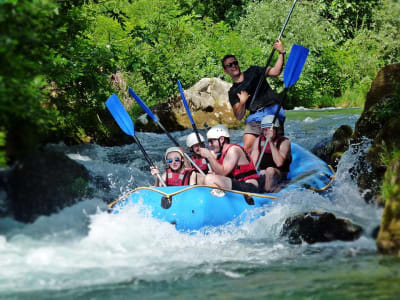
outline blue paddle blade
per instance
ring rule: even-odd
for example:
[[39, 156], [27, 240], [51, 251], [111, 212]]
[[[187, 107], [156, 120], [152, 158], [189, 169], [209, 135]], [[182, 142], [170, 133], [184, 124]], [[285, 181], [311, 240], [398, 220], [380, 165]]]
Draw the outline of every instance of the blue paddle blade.
[[120, 101], [116, 94], [112, 94], [108, 99], [105, 104], [108, 109], [119, 126], [127, 135], [134, 136], [134, 126], [132, 120]]
[[189, 118], [192, 125], [194, 124], [194, 119], [193, 121], [192, 116], [187, 102], [185, 97], [184, 92], [182, 88], [181, 84], [179, 80], [177, 80], [178, 88], [180, 92], [182, 100], [184, 104], [184, 106], [187, 112]]
[[158, 119], [152, 112], [138, 95], [134, 92], [132, 88], [129, 87], [129, 93], [136, 101], [147, 114], [152, 118], [155, 123], [158, 123]]
[[306, 60], [309, 52], [309, 49], [299, 45], [293, 44], [287, 63], [284, 70], [284, 77], [283, 75], [285, 87], [288, 88], [295, 84], [299, 78]]

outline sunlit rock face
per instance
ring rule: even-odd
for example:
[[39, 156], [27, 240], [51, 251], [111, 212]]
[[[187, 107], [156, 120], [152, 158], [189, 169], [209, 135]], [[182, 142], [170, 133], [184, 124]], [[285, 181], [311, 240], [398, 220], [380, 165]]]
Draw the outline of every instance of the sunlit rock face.
[[[184, 91], [185, 97], [187, 102], [194, 122], [198, 128], [204, 128], [205, 122], [209, 126], [223, 123], [230, 128], [239, 128], [242, 123], [237, 120], [234, 115], [228, 98], [228, 94], [231, 84], [218, 78], [203, 78], [192, 87]], [[175, 96], [170, 98], [165, 102], [151, 107], [152, 112], [156, 115], [162, 125], [169, 131], [174, 131], [192, 128], [191, 123], [186, 111], [180, 93]], [[162, 132], [148, 115], [144, 115], [134, 124], [138, 130], [157, 132]]]
[[364, 195], [367, 202], [372, 202], [376, 200], [376, 195], [380, 193], [380, 188], [386, 169], [381, 159], [381, 155], [386, 151], [390, 151], [400, 148], [400, 109], [400, 63], [385, 66], [380, 70], [372, 84], [370, 90], [367, 95], [364, 110], [356, 124], [352, 144], [362, 143], [363, 136], [373, 141], [371, 146], [360, 161], [359, 165], [354, 167], [358, 176], [358, 186]]

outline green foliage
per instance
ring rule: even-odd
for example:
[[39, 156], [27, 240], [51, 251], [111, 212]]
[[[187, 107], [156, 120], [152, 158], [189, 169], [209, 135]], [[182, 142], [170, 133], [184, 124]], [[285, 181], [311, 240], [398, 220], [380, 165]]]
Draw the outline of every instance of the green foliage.
[[343, 36], [343, 40], [352, 39], [357, 31], [362, 28], [370, 29], [373, 23], [372, 17], [374, 8], [380, 4], [381, 0], [370, 0], [366, 1], [354, 0], [318, 0], [319, 5], [318, 9], [321, 15], [335, 25], [341, 32]]
[[0, 168], [6, 166], [6, 155], [4, 149], [3, 151], [3, 146], [4, 148], [6, 142], [5, 140], [5, 136], [6, 136], [4, 132], [0, 131]]
[[[0, 121], [3, 144], [6, 137], [8, 149], [25, 149], [44, 142], [63, 140], [67, 142], [102, 141], [108, 136], [109, 130], [104, 121], [110, 117], [104, 106], [105, 99], [116, 90], [126, 102], [126, 86], [130, 86], [150, 105], [159, 103], [178, 93], [176, 81], [180, 80], [185, 89], [204, 77], [224, 76], [219, 60], [226, 54], [231, 53], [237, 55], [243, 69], [253, 65], [265, 65], [293, 0], [269, 0], [259, 1], [241, 0], [207, 1], [191, 0], [145, 0], [125, 1], [71, 0], [67, 1], [45, 0], [2, 0], [0, 4]], [[342, 0], [320, 0], [316, 1], [298, 1], [282, 39], [287, 51], [294, 43], [310, 48], [310, 53], [299, 81], [290, 90], [286, 106], [330, 106], [339, 103], [360, 103], [380, 67], [400, 60], [400, 2], [391, 0], [358, 1]], [[109, 77], [117, 72], [124, 75], [124, 85], [112, 88]], [[283, 87], [282, 77], [267, 80], [280, 92]], [[132, 112], [138, 113], [138, 107], [132, 106]]]

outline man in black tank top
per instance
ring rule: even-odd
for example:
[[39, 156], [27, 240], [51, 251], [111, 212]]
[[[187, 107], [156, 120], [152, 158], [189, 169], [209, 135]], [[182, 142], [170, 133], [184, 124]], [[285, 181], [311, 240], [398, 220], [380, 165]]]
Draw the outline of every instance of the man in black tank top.
[[277, 129], [280, 125], [277, 119], [273, 124], [274, 115], [268, 115], [263, 118], [261, 123], [262, 133], [255, 141], [252, 149], [251, 156], [254, 162], [257, 162], [264, 148], [265, 142], [267, 145], [261, 159], [260, 168], [260, 175], [259, 184], [264, 184], [265, 192], [277, 192], [281, 188], [280, 183], [285, 180], [292, 160], [291, 151], [291, 144], [288, 138], [277, 135]]
[[[257, 136], [261, 135], [261, 129], [260, 124], [263, 117], [269, 114], [274, 114], [278, 107], [279, 102], [278, 98], [266, 80], [263, 81], [261, 86], [254, 101], [256, 108], [250, 109], [249, 104], [261, 77], [265, 70], [265, 76], [275, 77], [281, 74], [284, 62], [284, 57], [285, 53], [282, 42], [278, 39], [273, 47], [280, 53], [274, 67], [265, 68], [258, 66], [252, 66], [242, 73], [235, 55], [227, 55], [221, 60], [224, 72], [231, 76], [233, 81], [233, 85], [228, 93], [230, 102], [232, 106], [235, 117], [240, 121], [244, 117], [246, 110], [250, 110], [250, 114], [245, 121], [246, 125], [243, 140], [243, 146], [247, 152], [251, 152], [252, 146]], [[283, 107], [278, 117], [281, 123], [282, 130], [285, 117]]]

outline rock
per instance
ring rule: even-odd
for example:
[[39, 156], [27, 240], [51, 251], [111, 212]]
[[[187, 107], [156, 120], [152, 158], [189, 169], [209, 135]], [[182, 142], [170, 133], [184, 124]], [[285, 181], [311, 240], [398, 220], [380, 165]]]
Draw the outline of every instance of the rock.
[[352, 241], [358, 239], [363, 231], [361, 227], [351, 223], [348, 219], [337, 218], [332, 213], [324, 212], [310, 212], [288, 218], [283, 225], [282, 236], [287, 236], [290, 244], [299, 244], [304, 241], [310, 244], [318, 242], [328, 242], [337, 240], [346, 241]]
[[400, 136], [394, 133], [399, 132], [400, 128], [400, 63], [385, 66], [380, 70], [372, 83], [370, 91], [368, 92], [363, 112], [356, 124], [354, 134], [351, 143], [356, 145], [364, 143], [363, 136], [372, 140], [372, 144], [365, 154], [363, 154], [358, 163], [353, 169], [357, 175], [357, 182], [360, 190], [367, 202], [371, 202], [376, 201], [386, 168], [381, 159], [382, 154], [386, 151], [391, 151], [394, 149], [400, 149]]
[[8, 186], [11, 208], [16, 220], [23, 222], [33, 222], [38, 216], [45, 215], [49, 215], [65, 207], [73, 204], [80, 200], [88, 191], [89, 174], [85, 167], [68, 158], [65, 154], [57, 152], [35, 152], [20, 161], [15, 165], [8, 178]]
[[348, 149], [353, 132], [352, 128], [348, 125], [341, 125], [335, 132], [331, 140], [325, 140], [317, 145], [312, 149], [312, 153], [313, 153], [336, 169], [338, 163], [342, 154]]
[[383, 198], [385, 202], [385, 206], [383, 214], [380, 228], [376, 243], [379, 251], [384, 254], [392, 254], [400, 256], [400, 152], [397, 152], [392, 159], [388, 169], [387, 169], [382, 187]]
[[[231, 84], [218, 78], [203, 78], [192, 87], [184, 91], [186, 99], [192, 115], [193, 120], [198, 128], [204, 128], [205, 121], [210, 126], [222, 123], [229, 128], [239, 128], [243, 122], [236, 120], [228, 98], [228, 94]], [[169, 132], [187, 129], [192, 127], [183, 104], [180, 94], [170, 98], [165, 102], [151, 107], [152, 112], [156, 115], [160, 122]], [[143, 115], [135, 121], [135, 127], [140, 130], [144, 131], [161, 132], [163, 131], [155, 125], [149, 116]]]

